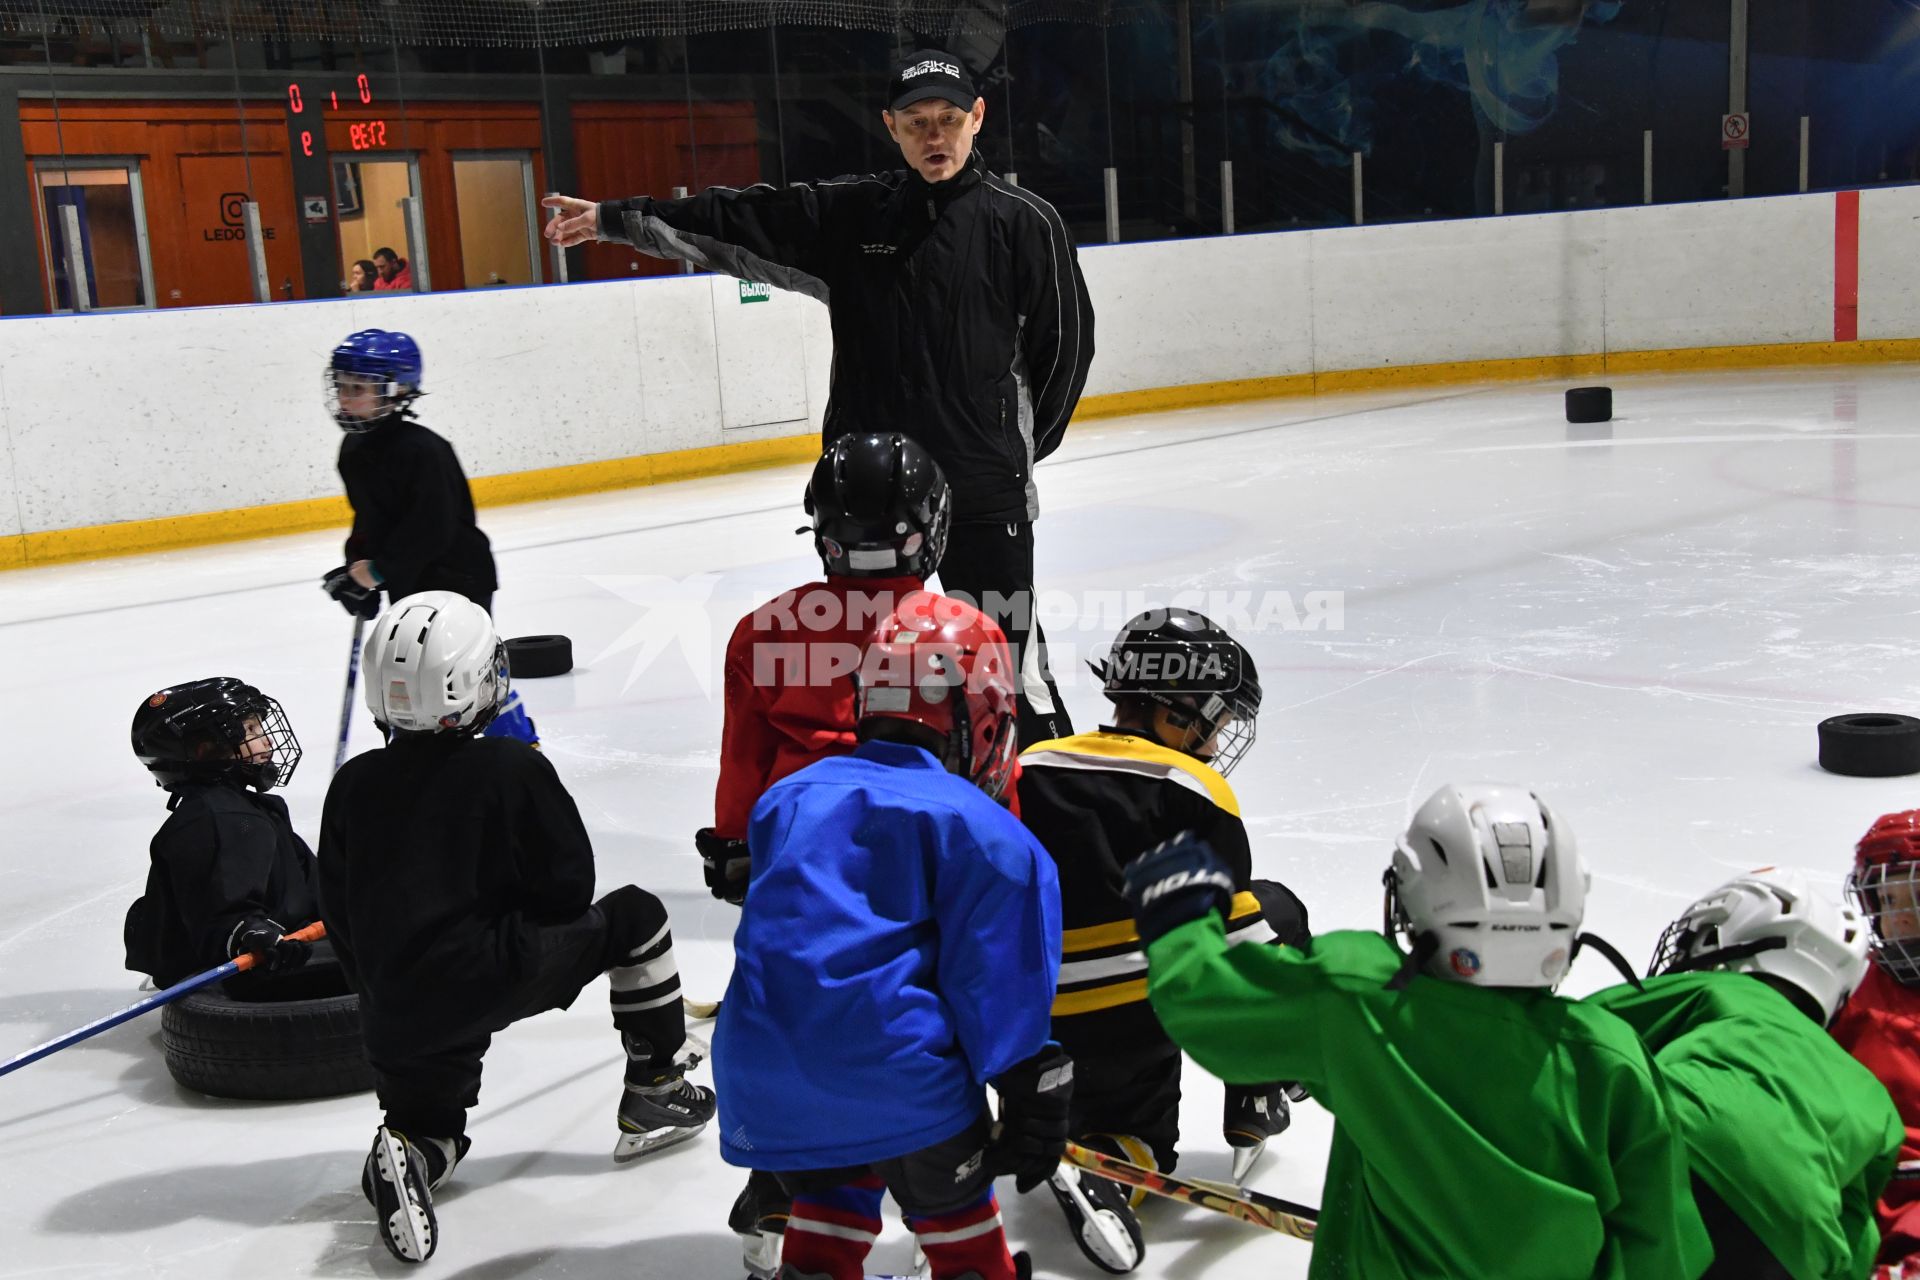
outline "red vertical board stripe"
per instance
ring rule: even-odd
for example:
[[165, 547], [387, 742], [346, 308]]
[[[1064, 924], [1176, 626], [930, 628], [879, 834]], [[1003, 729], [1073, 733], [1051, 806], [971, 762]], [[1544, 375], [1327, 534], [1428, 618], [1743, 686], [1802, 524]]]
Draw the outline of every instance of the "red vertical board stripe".
[[1857, 190], [1836, 192], [1834, 256], [1834, 342], [1852, 342], [1858, 340], [1859, 260], [1859, 222], [1860, 194]]

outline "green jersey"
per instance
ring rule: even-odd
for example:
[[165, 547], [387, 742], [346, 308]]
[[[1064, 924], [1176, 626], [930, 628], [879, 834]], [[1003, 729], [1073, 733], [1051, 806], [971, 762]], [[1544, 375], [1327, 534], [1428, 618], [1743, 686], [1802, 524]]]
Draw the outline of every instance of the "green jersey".
[[1871, 1271], [1879, 1241], [1873, 1205], [1897, 1161], [1904, 1128], [1885, 1087], [1781, 993], [1744, 973], [1712, 972], [1649, 977], [1642, 992], [1620, 985], [1587, 998], [1634, 1027], [1666, 1081], [1672, 1114], [1697, 1174], [1739, 1217], [1796, 1280], [1857, 1280]]
[[1398, 992], [1385, 985], [1401, 966], [1400, 952], [1377, 933], [1337, 932], [1314, 937], [1305, 952], [1283, 947], [1228, 946], [1218, 915], [1211, 914], [1158, 938], [1149, 949], [1149, 1000], [1167, 1032], [1204, 1067], [1230, 1084], [1299, 1079], [1336, 1119], [1310, 1276], [1393, 1280], [1468, 1278], [1695, 1280], [1711, 1262], [1711, 1248], [1689, 1190], [1685, 1152], [1674, 1136], [1658, 1077], [1631, 1028], [1604, 1012], [1541, 990], [1483, 988], [1419, 975]]

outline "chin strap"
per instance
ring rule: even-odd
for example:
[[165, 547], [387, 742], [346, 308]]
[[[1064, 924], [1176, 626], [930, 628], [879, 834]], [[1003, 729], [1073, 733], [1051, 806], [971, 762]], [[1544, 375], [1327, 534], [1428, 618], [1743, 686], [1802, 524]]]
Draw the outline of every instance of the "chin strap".
[[1413, 977], [1418, 975], [1437, 952], [1439, 944], [1438, 936], [1430, 931], [1415, 935], [1411, 950], [1405, 957], [1400, 967], [1385, 985], [1386, 989], [1395, 991], [1402, 990], [1408, 985]]
[[1582, 932], [1576, 935], [1569, 956], [1569, 970], [1583, 948], [1590, 946], [1610, 962], [1629, 984], [1639, 991], [1644, 991], [1644, 986], [1620, 951], [1611, 944], [1596, 935]]

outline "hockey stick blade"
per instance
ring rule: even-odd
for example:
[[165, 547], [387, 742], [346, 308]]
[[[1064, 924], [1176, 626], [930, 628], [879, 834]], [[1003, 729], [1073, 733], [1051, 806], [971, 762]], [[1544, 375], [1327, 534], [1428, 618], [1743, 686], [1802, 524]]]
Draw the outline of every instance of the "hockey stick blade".
[[697, 1021], [703, 1021], [715, 1018], [720, 1010], [721, 1001], [707, 1002], [685, 999], [683, 1003], [684, 1012], [689, 1019]]
[[1218, 1183], [1163, 1174], [1070, 1142], [1065, 1153], [1065, 1161], [1101, 1176], [1158, 1195], [1215, 1211], [1299, 1239], [1312, 1241], [1319, 1211], [1271, 1196]]

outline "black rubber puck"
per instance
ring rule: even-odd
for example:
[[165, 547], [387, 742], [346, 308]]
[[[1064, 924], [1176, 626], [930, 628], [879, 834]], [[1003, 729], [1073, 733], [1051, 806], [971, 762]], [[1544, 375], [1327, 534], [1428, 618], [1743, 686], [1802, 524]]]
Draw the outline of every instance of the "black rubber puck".
[[1601, 423], [1610, 421], [1612, 417], [1612, 393], [1608, 386], [1570, 388], [1565, 392], [1565, 411], [1567, 421], [1571, 423]]
[[537, 635], [512, 638], [506, 641], [510, 677], [515, 679], [549, 677], [567, 674], [574, 668], [570, 638], [560, 635]]
[[1920, 773], [1920, 718], [1886, 713], [1852, 713], [1829, 718], [1818, 725], [1819, 750], [1818, 759], [1821, 768], [1837, 774], [1860, 777], [1891, 777]]

